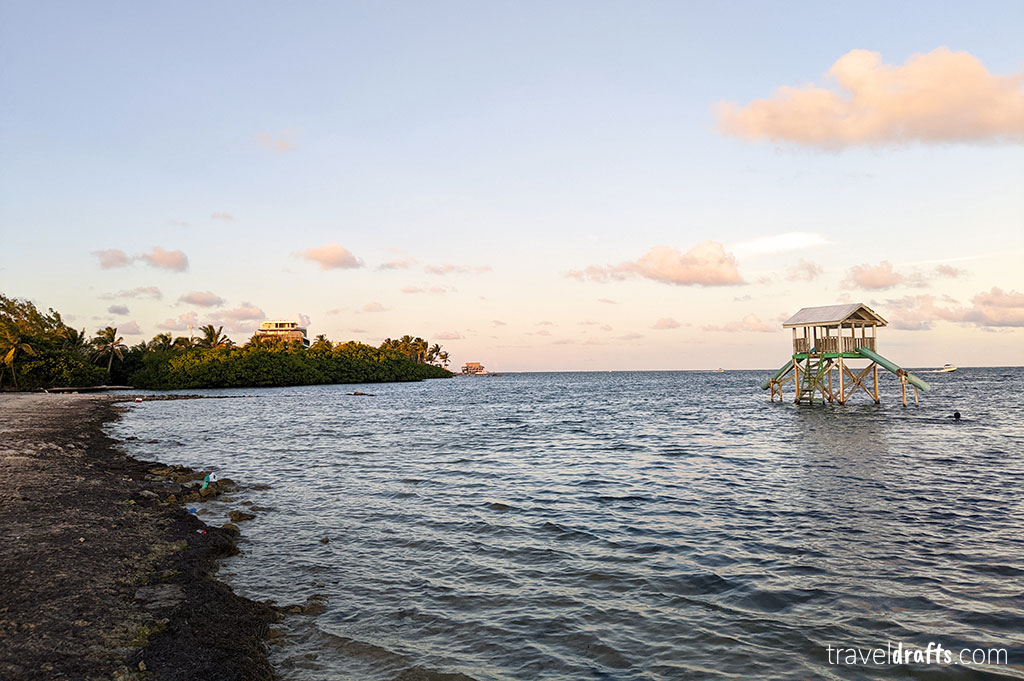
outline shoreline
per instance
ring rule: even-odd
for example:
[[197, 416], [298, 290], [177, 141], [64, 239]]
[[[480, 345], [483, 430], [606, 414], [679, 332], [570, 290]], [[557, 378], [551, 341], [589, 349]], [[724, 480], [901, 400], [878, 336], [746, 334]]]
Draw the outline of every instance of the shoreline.
[[[240, 597], [214, 577], [217, 559], [235, 554], [236, 528], [211, 527], [183, 509], [183, 502], [196, 499], [200, 472], [127, 457], [102, 427], [121, 416], [122, 404], [135, 396], [10, 393], [0, 395], [0, 506], [0, 538], [5, 543], [0, 562], [0, 678], [39, 679], [183, 681], [187, 679], [265, 681], [274, 679], [265, 642], [270, 624], [282, 618], [280, 607]], [[236, 486], [231, 480], [213, 483], [203, 496], [215, 496]]]

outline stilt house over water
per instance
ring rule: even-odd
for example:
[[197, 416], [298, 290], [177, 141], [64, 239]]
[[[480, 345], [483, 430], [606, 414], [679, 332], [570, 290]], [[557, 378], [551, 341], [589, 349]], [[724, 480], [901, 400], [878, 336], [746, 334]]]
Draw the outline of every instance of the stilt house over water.
[[[792, 329], [792, 356], [783, 366], [762, 384], [762, 389], [771, 390], [771, 399], [783, 398], [783, 385], [792, 381], [795, 388], [795, 402], [837, 402], [843, 405], [861, 388], [875, 403], [879, 402], [878, 368], [882, 368], [896, 375], [901, 385], [903, 406], [907, 405], [907, 384], [913, 386], [915, 405], [918, 400], [918, 389], [925, 391], [931, 389], [927, 383], [877, 353], [877, 328], [887, 326], [886, 320], [862, 303], [852, 303], [803, 308], [783, 323], [783, 328]], [[861, 366], [859, 360], [867, 360], [867, 366]]]

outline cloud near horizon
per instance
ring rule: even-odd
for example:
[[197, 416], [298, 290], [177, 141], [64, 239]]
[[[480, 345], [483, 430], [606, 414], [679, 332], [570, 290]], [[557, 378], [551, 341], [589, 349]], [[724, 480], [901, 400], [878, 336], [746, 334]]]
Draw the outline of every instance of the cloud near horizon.
[[755, 314], [748, 314], [741, 320], [728, 323], [720, 326], [712, 325], [707, 325], [702, 327], [704, 331], [736, 333], [734, 332], [773, 332], [779, 329], [770, 327], [765, 324]]
[[111, 305], [108, 309], [108, 313], [118, 315], [126, 315], [130, 313], [128, 307], [124, 305]]
[[379, 265], [377, 269], [382, 271], [397, 270], [402, 270], [407, 269], [416, 264], [417, 261], [413, 258], [399, 257]]
[[855, 265], [848, 270], [846, 278], [841, 282], [841, 286], [869, 290], [886, 290], [901, 284], [914, 287], [923, 287], [928, 286], [923, 276], [916, 274], [907, 275], [897, 272], [889, 261], [881, 261], [877, 266], [866, 264]]
[[911, 55], [903, 66], [883, 64], [881, 54], [857, 48], [840, 57], [827, 72], [827, 78], [835, 83], [839, 92], [812, 85], [779, 87], [772, 98], [755, 100], [743, 108], [728, 102], [718, 102], [717, 113], [719, 129], [726, 134], [750, 140], [764, 139], [833, 150], [856, 145], [1006, 141], [1024, 143], [1024, 71], [1007, 76], [992, 75], [978, 58], [965, 51], [955, 52], [941, 46], [928, 53]]
[[460, 333], [456, 332], [441, 332], [434, 335], [437, 340], [459, 340], [464, 338]]
[[680, 327], [680, 323], [676, 320], [672, 318], [661, 318], [650, 327], [651, 329], [660, 330], [666, 330], [675, 329]]
[[959, 305], [954, 299], [947, 297], [938, 298], [930, 295], [906, 296], [899, 299], [891, 299], [883, 302], [889, 309], [892, 328], [911, 331], [930, 330], [934, 321], [942, 321], [972, 325], [983, 328], [1024, 327], [1024, 293], [1013, 290], [1006, 292], [996, 286], [987, 291], [983, 291], [972, 297], [970, 307]]
[[223, 306], [227, 301], [210, 291], [192, 291], [185, 295], [181, 296], [178, 300], [179, 303], [189, 304], [204, 307], [216, 307]]
[[429, 273], [442, 276], [453, 273], [480, 273], [487, 272], [492, 270], [491, 266], [487, 265], [479, 266], [462, 266], [450, 264], [425, 266], [424, 270]]
[[211, 213], [210, 218], [214, 220], [226, 222], [233, 222], [235, 218], [232, 214], [222, 211], [215, 211]]
[[326, 245], [307, 249], [295, 255], [308, 261], [317, 263], [321, 270], [340, 269], [353, 269], [362, 267], [363, 263], [348, 250], [336, 241]]
[[745, 283], [738, 272], [735, 255], [726, 252], [722, 244], [714, 241], [704, 241], [685, 253], [677, 249], [662, 245], [656, 246], [635, 261], [626, 261], [616, 265], [591, 265], [582, 270], [570, 271], [567, 275], [582, 281], [588, 279], [599, 282], [620, 281], [639, 276], [659, 282], [682, 286], [719, 286], [736, 285]]
[[366, 304], [361, 308], [361, 312], [368, 313], [377, 313], [387, 311], [387, 309], [381, 303], [374, 301]]

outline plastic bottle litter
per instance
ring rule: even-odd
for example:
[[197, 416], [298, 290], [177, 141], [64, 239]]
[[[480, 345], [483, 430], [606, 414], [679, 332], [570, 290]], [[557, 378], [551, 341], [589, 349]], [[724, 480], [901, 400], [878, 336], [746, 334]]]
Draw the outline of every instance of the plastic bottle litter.
[[188, 508], [187, 511], [190, 514], [195, 514], [197, 513], [197, 509], [195, 508]]
[[218, 479], [217, 473], [210, 473], [204, 477], [202, 486], [200, 487], [201, 491], [206, 489], [210, 483], [216, 482]]

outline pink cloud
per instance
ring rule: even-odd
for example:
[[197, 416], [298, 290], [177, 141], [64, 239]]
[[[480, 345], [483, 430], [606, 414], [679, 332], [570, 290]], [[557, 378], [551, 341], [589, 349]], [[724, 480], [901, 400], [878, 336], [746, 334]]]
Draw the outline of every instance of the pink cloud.
[[381, 303], [377, 302], [371, 302], [364, 305], [361, 309], [362, 312], [369, 313], [374, 313], [383, 312], [387, 310]]
[[352, 269], [362, 267], [363, 263], [348, 250], [335, 241], [323, 246], [308, 249], [296, 255], [306, 260], [319, 264], [321, 270], [338, 269]]
[[123, 305], [116, 305], [111, 305], [108, 309], [109, 313], [117, 315], [125, 315], [129, 314], [129, 310], [127, 306]]
[[194, 328], [198, 327], [198, 315], [194, 312], [189, 312], [180, 315], [175, 319], [170, 318], [158, 324], [157, 327], [162, 330], [173, 331], [187, 331], [190, 326]]
[[132, 298], [149, 298], [157, 300], [162, 300], [162, 292], [158, 287], [153, 286], [149, 287], [139, 287], [129, 290], [122, 290], [115, 294], [107, 294], [101, 297], [105, 299]]
[[617, 265], [601, 266], [593, 265], [582, 270], [570, 271], [568, 275], [581, 280], [588, 279], [601, 282], [626, 279], [638, 276], [665, 283], [683, 286], [716, 286], [742, 284], [743, 280], [738, 271], [735, 257], [725, 251], [721, 243], [706, 240], [685, 253], [667, 246], [656, 246], [636, 261], [627, 261]]
[[599, 298], [598, 301], [599, 302], [607, 304], [617, 304], [617, 301], [607, 298]]
[[210, 215], [210, 219], [225, 222], [233, 222], [235, 219], [233, 215], [229, 213], [220, 211], [215, 211]]
[[793, 266], [786, 278], [791, 281], [812, 281], [818, 278], [822, 274], [823, 270], [819, 265], [810, 261], [801, 258], [796, 265]]
[[876, 267], [866, 264], [856, 265], [849, 270], [843, 285], [858, 288], [870, 290], [886, 290], [906, 281], [906, 276], [895, 271], [892, 264], [887, 261], [882, 261]]
[[275, 135], [265, 132], [257, 133], [256, 140], [265, 149], [276, 154], [283, 154], [292, 151], [297, 147], [297, 143], [291, 139], [289, 134], [279, 135]]
[[100, 269], [108, 269], [125, 267], [131, 264], [134, 259], [123, 251], [118, 249], [105, 249], [92, 252], [99, 260]]
[[457, 332], [443, 332], [435, 334], [435, 338], [439, 340], [458, 340], [463, 338], [463, 336]]
[[481, 273], [493, 270], [490, 266], [460, 266], [452, 264], [437, 265], [427, 266], [424, 268], [426, 272], [438, 275], [445, 275], [453, 273]]
[[380, 270], [402, 270], [407, 269], [417, 262], [414, 258], [397, 258], [382, 264], [377, 268]]
[[969, 307], [958, 304], [954, 299], [947, 297], [941, 299], [928, 295], [910, 296], [884, 301], [891, 319], [890, 325], [894, 328], [905, 330], [928, 330], [936, 320], [962, 324], [968, 324], [984, 328], [1009, 327], [1024, 327], [1024, 293], [1013, 291], [1006, 292], [996, 286], [974, 296]]
[[950, 265], [942, 264], [935, 267], [935, 272], [937, 276], [949, 278], [958, 278], [967, 274], [967, 271]]
[[655, 322], [650, 328], [657, 330], [667, 330], [679, 328], [680, 326], [679, 322], [672, 318], [662, 318]]
[[443, 294], [447, 292], [446, 288], [438, 286], [423, 287], [421, 286], [408, 286], [401, 289], [401, 293], [412, 294], [418, 294], [422, 293], [435, 294]]
[[616, 337], [616, 340], [625, 341], [640, 339], [644, 337], [643, 334], [632, 332]]
[[500, 320], [494, 319], [496, 320], [492, 320], [492, 325], [497, 327], [498, 326], [506, 326], [506, 322]]
[[217, 313], [220, 318], [233, 321], [253, 321], [257, 322], [262, 321], [267, 318], [264, 312], [261, 308], [244, 301], [239, 307]]
[[149, 253], [139, 255], [138, 258], [144, 261], [151, 266], [172, 271], [182, 272], [188, 269], [188, 259], [184, 252], [180, 250], [169, 251], [155, 245]]
[[703, 327], [704, 331], [719, 332], [773, 332], [777, 330], [766, 325], [755, 315], [748, 313], [742, 320], [732, 322], [719, 326], [708, 325]]
[[133, 320], [121, 324], [117, 328], [118, 334], [134, 336], [143, 334], [137, 322]]
[[724, 133], [750, 140], [763, 139], [831, 149], [857, 145], [878, 145], [915, 142], [936, 143], [997, 141], [1024, 142], [1024, 71], [1010, 76], [992, 75], [974, 55], [941, 47], [928, 53], [912, 55], [903, 66], [885, 65], [879, 53], [856, 49], [840, 57], [826, 75], [836, 85], [839, 92], [811, 85], [779, 88], [772, 98], [756, 100], [742, 108], [730, 103], [718, 103], [718, 124]]
[[218, 307], [224, 305], [226, 301], [210, 291], [193, 291], [180, 297], [178, 302], [204, 307]]

